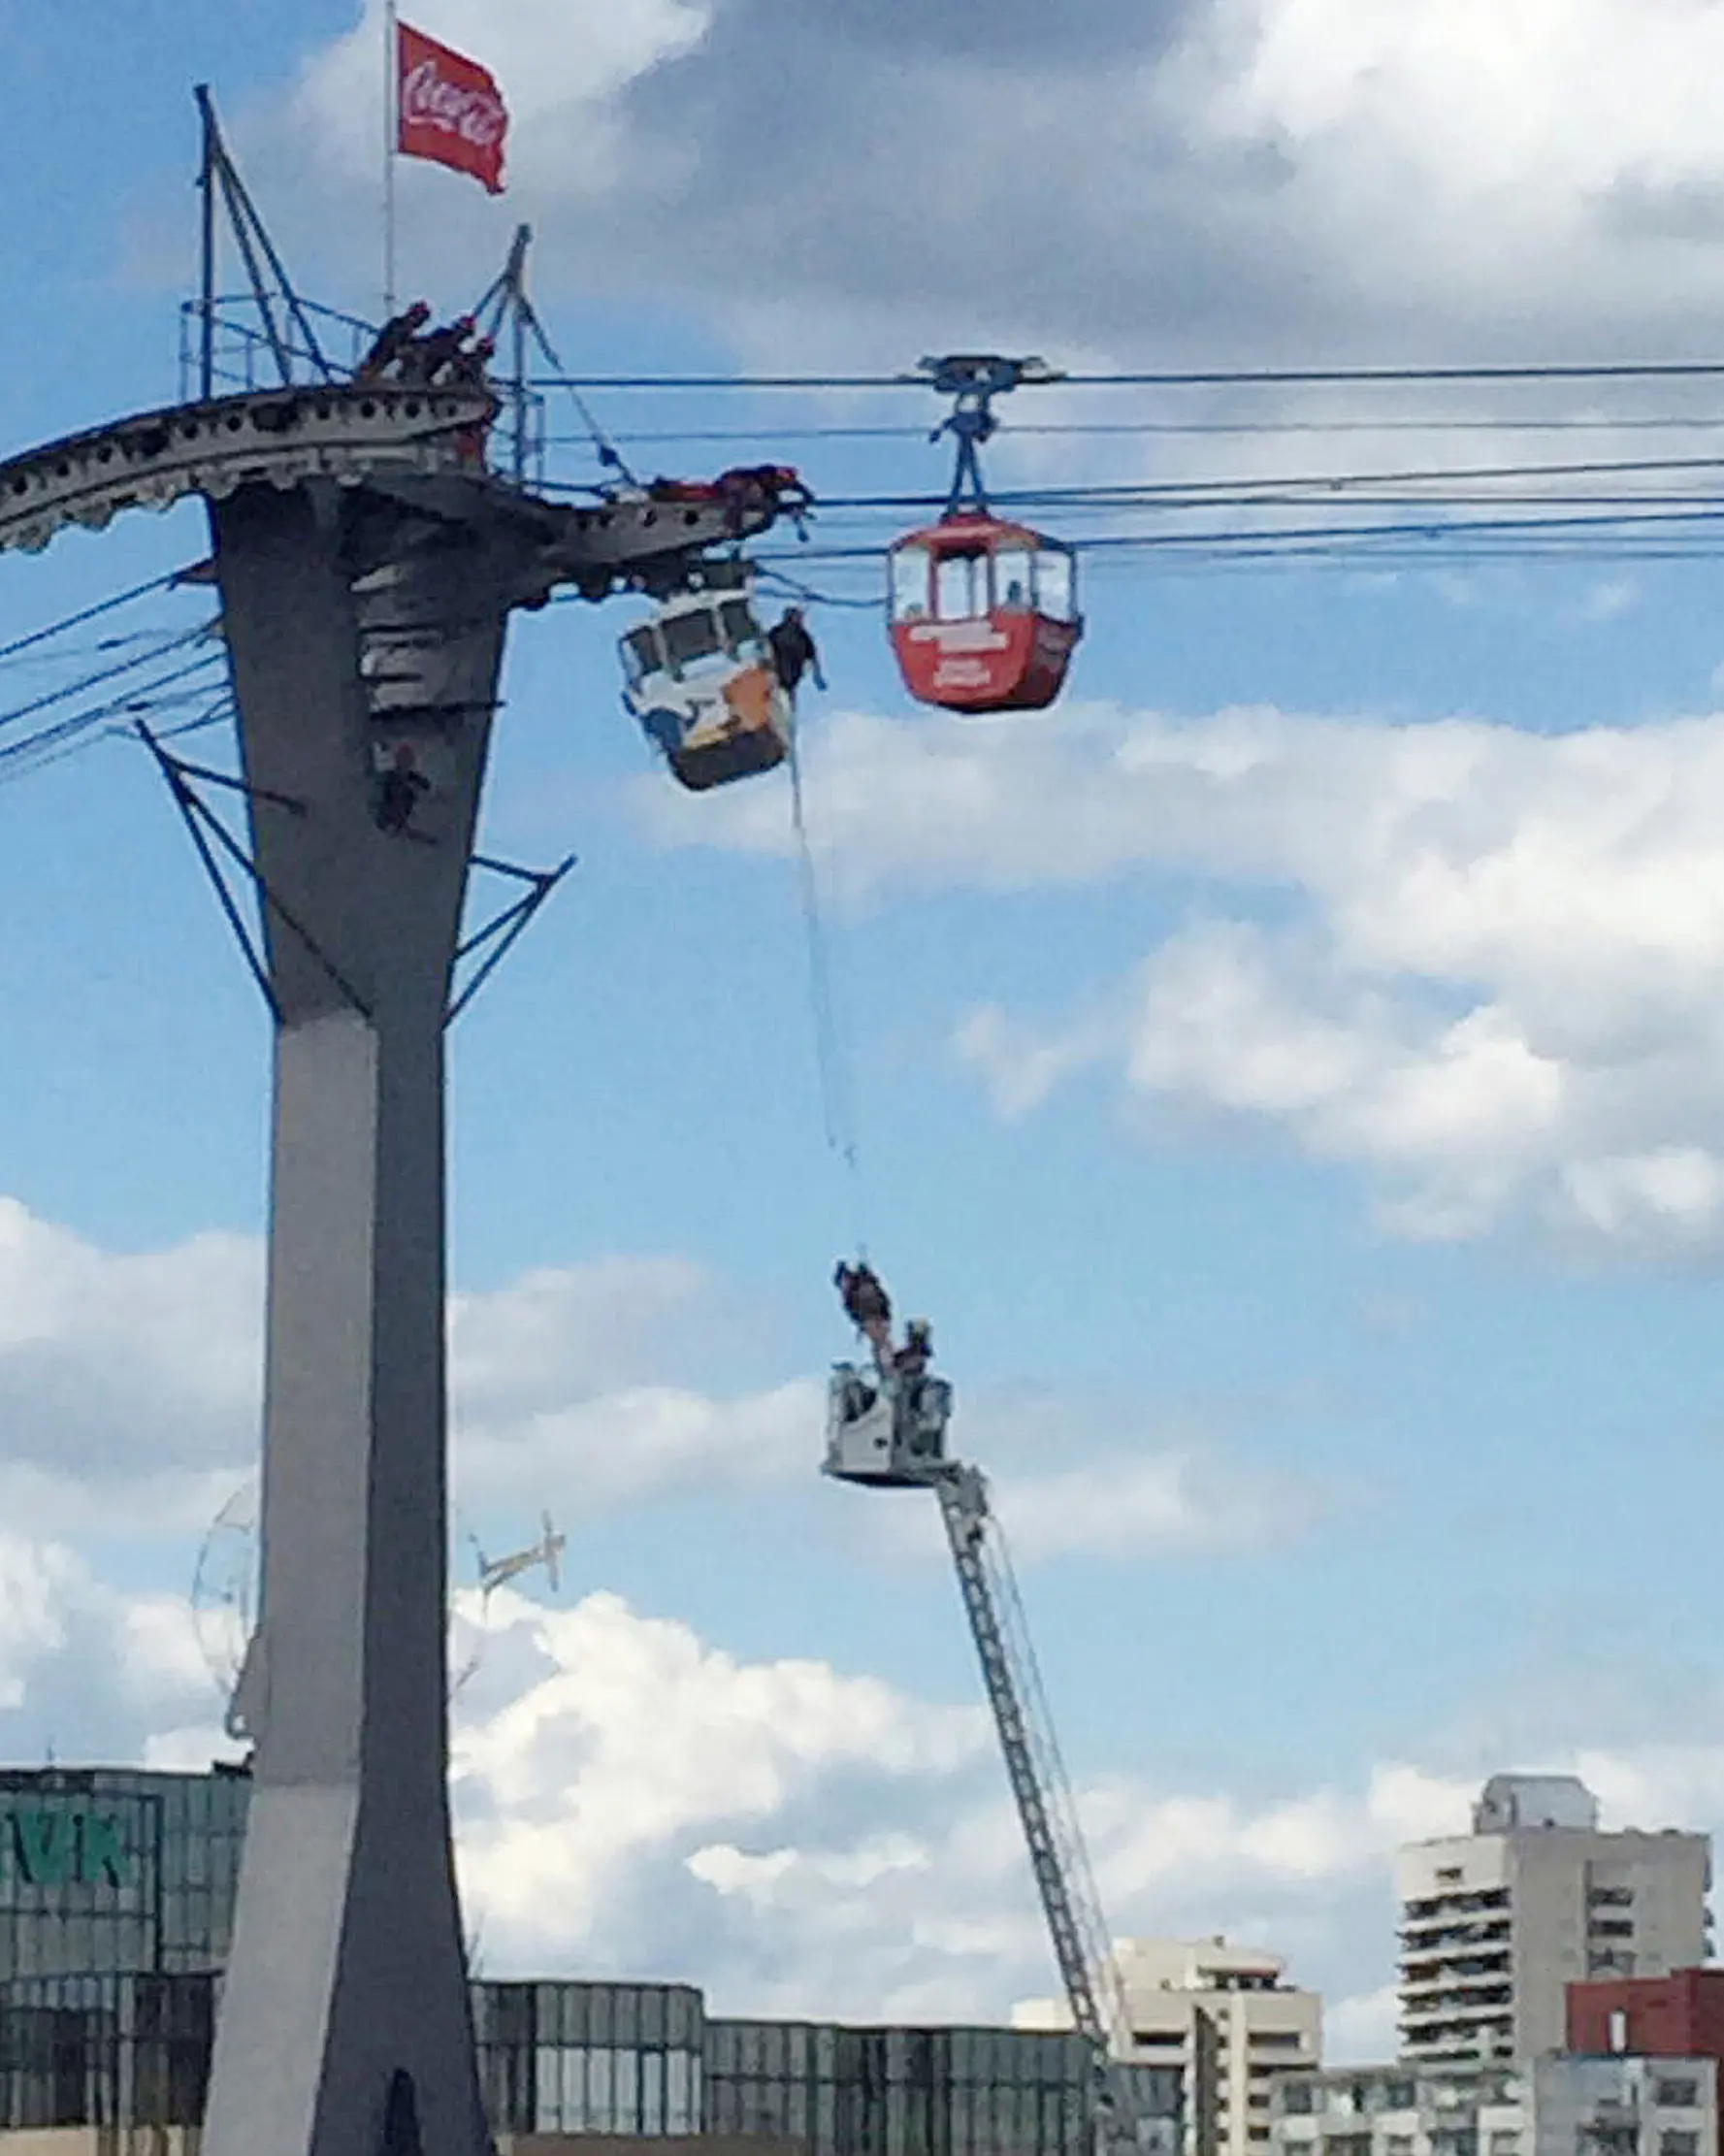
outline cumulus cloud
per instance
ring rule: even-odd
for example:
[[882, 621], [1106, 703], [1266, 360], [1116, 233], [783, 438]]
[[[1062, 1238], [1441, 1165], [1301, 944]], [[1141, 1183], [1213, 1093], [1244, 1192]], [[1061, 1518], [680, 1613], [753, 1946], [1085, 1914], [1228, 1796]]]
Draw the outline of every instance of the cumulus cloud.
[[[239, 1574], [250, 1560], [256, 1498], [241, 1496], [257, 1445], [261, 1268], [258, 1247], [244, 1238], [205, 1236], [166, 1253], [117, 1258], [0, 1198], [0, 1405], [8, 1419], [0, 1480], [10, 1518], [42, 1537], [206, 1538], [211, 1659], [232, 1662], [251, 1597]], [[549, 1489], [577, 1485], [586, 1517], [661, 1494], [804, 1484], [826, 1414], [823, 1385], [810, 1375], [726, 1392], [699, 1380], [751, 1329], [741, 1302], [704, 1268], [676, 1258], [615, 1258], [535, 1271], [498, 1289], [450, 1298], [454, 1473], [461, 1506], [486, 1516], [538, 1506]], [[1241, 1548], [1302, 1530], [1331, 1510], [1332, 1494], [1283, 1477], [1138, 1408], [1032, 1400], [978, 1395], [964, 1440], [1004, 1468], [1004, 1504], [1026, 1521], [1025, 1556]], [[1066, 1446], [1073, 1419], [1110, 1432], [1096, 1455], [1041, 1478], [1027, 1464]], [[907, 1547], [933, 1546], [912, 1526]]]
[[[207, 1233], [167, 1251], [117, 1257], [0, 1195], [0, 1481], [10, 1516], [45, 1534], [180, 1535], [204, 1529], [224, 1504], [256, 1450], [261, 1378], [262, 1254], [252, 1239]], [[574, 1470], [593, 1503], [623, 1502], [673, 1482], [783, 1475], [800, 1461], [823, 1409], [813, 1385], [799, 1382], [727, 1398], [675, 1381], [716, 1348], [732, 1311], [729, 1297], [702, 1269], [676, 1258], [616, 1258], [536, 1271], [498, 1290], [451, 1298], [451, 1379], [459, 1473], [476, 1500], [515, 1500]]]
[[[1150, 1127], [1275, 1128], [1312, 1156], [1367, 1169], [1383, 1220], [1400, 1232], [1446, 1239], [1521, 1225], [1582, 1249], [1711, 1262], [1724, 1239], [1724, 1117], [1715, 1074], [1724, 1044], [1716, 984], [1724, 964], [1724, 870], [1712, 837], [1724, 806], [1724, 721], [1710, 715], [1543, 736], [1471, 719], [1407, 726], [1239, 709], [1187, 722], [1094, 706], [992, 725], [847, 715], [810, 744], [810, 784], [834, 882], [862, 903], [934, 889], [1069, 890], [1155, 874], [1183, 898], [1185, 918], [1134, 973], [1063, 1013], [1025, 1013], [992, 997], [960, 1016], [954, 1046], [1007, 1116], [1026, 1115], [1080, 1070], [1111, 1068]], [[777, 802], [760, 792], [693, 822], [663, 795], [646, 809], [663, 840], [771, 852], [785, 843]]]
[[[461, 1731], [458, 1789], [467, 1891], [493, 1968], [696, 1972], [719, 2011], [992, 2020], [1048, 1986], [1048, 1953], [1021, 1839], [986, 1719], [978, 1710], [940, 1708], [818, 1662], [744, 1662], [604, 1594], [560, 1616], [510, 1598], [501, 1617], [496, 1658]], [[1355, 1779], [1254, 1797], [1197, 1792], [1119, 1776], [1085, 1782], [1076, 1794], [1103, 1905], [1116, 1936], [1228, 1936], [1285, 1954], [1291, 1976], [1329, 1997], [1331, 2057], [1387, 2056], [1393, 2018], [1393, 1851], [1408, 1841], [1465, 1831], [1480, 1780], [1406, 1760], [1382, 1763]], [[1648, 1745], [1554, 1753], [1537, 1764], [1580, 1772], [1604, 1798], [1608, 1824], [1707, 1826], [1724, 1815], [1724, 1754], [1717, 1748]]]

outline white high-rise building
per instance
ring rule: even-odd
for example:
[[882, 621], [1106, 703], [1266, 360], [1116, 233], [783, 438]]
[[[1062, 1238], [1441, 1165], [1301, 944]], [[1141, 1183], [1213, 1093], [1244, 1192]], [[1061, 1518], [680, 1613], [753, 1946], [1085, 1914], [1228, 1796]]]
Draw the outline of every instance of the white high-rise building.
[[1677, 1830], [1600, 1832], [1597, 1800], [1571, 1776], [1505, 1775], [1491, 1778], [1474, 1809], [1474, 1833], [1404, 1847], [1399, 1856], [1401, 2051], [1409, 2061], [1435, 2066], [1528, 2059], [1565, 2047], [1565, 1984], [1592, 1977], [1661, 1975], [1706, 1961], [1709, 1838]]
[[[1269, 2140], [1270, 2076], [1320, 2066], [1322, 1999], [1282, 1982], [1285, 1962], [1276, 1956], [1233, 1946], [1220, 1937], [1198, 1942], [1116, 1940], [1114, 1953], [1131, 2042], [1125, 2056], [1134, 2064], [1179, 2068], [1185, 2079], [1186, 2156], [1264, 2156]], [[1070, 2026], [1063, 2004], [1039, 2000], [1013, 2009], [1015, 2026]]]

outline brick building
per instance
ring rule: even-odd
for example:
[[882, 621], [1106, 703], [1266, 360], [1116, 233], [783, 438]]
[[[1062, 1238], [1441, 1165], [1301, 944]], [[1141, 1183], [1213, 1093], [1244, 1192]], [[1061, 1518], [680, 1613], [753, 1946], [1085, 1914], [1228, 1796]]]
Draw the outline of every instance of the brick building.
[[1649, 2057], [1710, 2057], [1724, 2065], [1724, 1968], [1684, 1968], [1664, 1976], [1571, 1982], [1567, 1987], [1567, 2048], [1572, 2052], [1597, 2054], [1613, 2052]]

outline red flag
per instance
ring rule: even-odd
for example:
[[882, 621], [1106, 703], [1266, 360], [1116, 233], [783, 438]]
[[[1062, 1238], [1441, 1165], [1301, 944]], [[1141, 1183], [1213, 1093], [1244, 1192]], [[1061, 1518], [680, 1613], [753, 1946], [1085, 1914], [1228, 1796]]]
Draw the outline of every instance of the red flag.
[[503, 163], [509, 114], [495, 80], [486, 68], [401, 22], [397, 42], [397, 147], [402, 154], [435, 161], [478, 179], [493, 195], [504, 191]]

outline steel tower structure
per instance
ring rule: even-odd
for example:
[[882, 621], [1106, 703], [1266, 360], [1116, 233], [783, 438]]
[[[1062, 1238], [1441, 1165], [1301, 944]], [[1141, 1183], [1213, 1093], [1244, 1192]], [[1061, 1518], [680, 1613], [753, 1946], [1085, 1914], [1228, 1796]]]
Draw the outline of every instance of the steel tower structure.
[[[487, 472], [483, 442], [499, 405], [483, 385], [452, 390], [341, 381], [281, 276], [276, 309], [258, 300], [282, 386], [139, 415], [0, 464], [0, 549], [39, 550], [69, 525], [99, 530], [124, 508], [205, 498], [230, 667], [242, 759], [238, 781], [154, 751], [196, 835], [200, 783], [236, 784], [244, 800], [262, 934], [246, 948], [275, 1022], [259, 1624], [235, 1699], [236, 1731], [254, 1742], [254, 1790], [216, 2039], [204, 2156], [478, 2156], [491, 2145], [480, 2103], [453, 1863], [447, 1791], [444, 1036], [509, 616], [567, 586], [600, 599], [624, 578], [673, 589], [702, 549], [768, 527], [776, 500], [666, 506], [640, 496], [575, 509]], [[206, 201], [252, 217], [206, 104]], [[206, 217], [205, 389], [210, 382], [211, 225]], [[309, 341], [316, 379], [295, 381]]]

